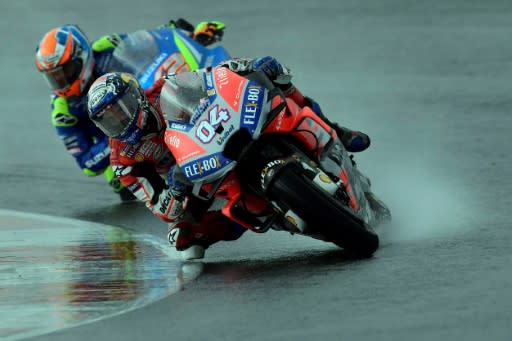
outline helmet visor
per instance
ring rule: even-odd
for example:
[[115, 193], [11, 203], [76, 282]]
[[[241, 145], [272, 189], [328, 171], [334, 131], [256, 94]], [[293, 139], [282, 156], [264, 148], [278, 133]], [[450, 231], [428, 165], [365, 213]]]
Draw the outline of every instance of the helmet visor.
[[95, 115], [92, 118], [100, 129], [108, 136], [113, 137], [119, 137], [125, 133], [131, 125], [137, 116], [140, 106], [141, 96], [138, 90], [131, 83], [128, 89], [114, 104], [113, 102], [102, 109]]
[[58, 65], [57, 67], [44, 71], [43, 73], [48, 83], [53, 90], [62, 90], [66, 89], [73, 84], [79, 76], [82, 68], [82, 62], [80, 58], [76, 60], [71, 60], [63, 65]]

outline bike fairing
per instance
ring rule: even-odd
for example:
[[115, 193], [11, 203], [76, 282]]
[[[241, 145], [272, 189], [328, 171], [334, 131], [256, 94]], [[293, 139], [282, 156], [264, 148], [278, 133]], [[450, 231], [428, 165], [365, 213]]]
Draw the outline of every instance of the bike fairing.
[[[213, 141], [222, 149], [229, 137], [236, 129], [245, 128], [253, 134], [260, 130], [262, 123], [259, 119], [266, 96], [261, 85], [252, 80], [246, 83], [243, 77], [235, 80], [233, 75], [229, 80], [225, 77], [225, 68], [217, 68], [211, 73], [203, 73], [208, 101], [203, 103], [215, 103], [220, 93], [219, 103], [208, 109], [206, 113], [204, 109], [196, 110], [187, 128], [184, 132], [176, 131], [166, 136], [166, 143], [177, 158], [178, 164], [189, 181], [193, 182], [197, 180], [206, 181], [230, 170], [237, 164], [223, 156], [222, 152], [208, 154], [208, 147]], [[197, 143], [186, 134], [197, 123], [195, 134], [202, 146]], [[168, 127], [175, 129], [184, 123], [168, 120]], [[241, 116], [237, 116], [229, 113], [239, 111], [241, 105], [242, 109]], [[221, 82], [218, 88], [213, 81], [214, 76]], [[185, 163], [189, 158], [194, 160]], [[236, 99], [242, 97], [242, 102]], [[180, 141], [179, 145], [175, 141]], [[197, 122], [199, 118], [203, 119]]]

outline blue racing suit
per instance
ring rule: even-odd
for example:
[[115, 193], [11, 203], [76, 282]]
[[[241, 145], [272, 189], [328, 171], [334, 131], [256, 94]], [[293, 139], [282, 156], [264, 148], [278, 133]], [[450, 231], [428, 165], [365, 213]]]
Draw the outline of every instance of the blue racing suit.
[[[78, 165], [86, 175], [93, 176], [104, 174], [108, 182], [113, 188], [115, 192], [119, 192], [123, 188], [119, 181], [115, 180], [109, 161], [110, 149], [108, 139], [98, 127], [89, 119], [87, 109], [87, 91], [80, 96], [66, 97], [53, 94], [51, 97], [52, 117], [52, 123], [56, 129], [58, 135], [63, 142], [67, 150], [75, 159]], [[101, 75], [112, 70], [112, 55], [115, 48], [118, 44], [120, 40], [125, 38], [126, 34], [113, 34], [115, 35], [105, 36], [94, 42], [92, 46], [94, 52], [95, 65], [91, 79], [91, 83], [95, 79]]]

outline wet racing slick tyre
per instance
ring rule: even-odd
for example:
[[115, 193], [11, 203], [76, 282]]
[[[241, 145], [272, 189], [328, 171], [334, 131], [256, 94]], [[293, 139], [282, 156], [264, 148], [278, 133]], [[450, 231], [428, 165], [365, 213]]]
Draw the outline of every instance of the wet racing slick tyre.
[[330, 195], [313, 183], [302, 174], [302, 167], [291, 163], [276, 174], [267, 192], [270, 198], [283, 203], [301, 217], [307, 224], [309, 228], [325, 236], [329, 240], [342, 248], [352, 252], [359, 257], [369, 257], [379, 248], [379, 238], [363, 221], [353, 215]]

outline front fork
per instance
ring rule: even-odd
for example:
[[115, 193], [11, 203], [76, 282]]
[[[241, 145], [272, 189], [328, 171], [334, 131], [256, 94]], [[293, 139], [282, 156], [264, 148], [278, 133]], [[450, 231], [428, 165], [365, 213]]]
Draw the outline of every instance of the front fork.
[[[318, 187], [330, 195], [341, 201], [348, 206], [350, 199], [345, 192], [341, 179], [334, 180], [328, 175], [314, 162], [306, 157], [302, 157], [297, 154], [295, 154], [286, 159], [279, 159], [269, 162], [263, 169], [261, 177], [261, 185], [264, 191], [272, 179], [279, 171], [281, 168], [286, 166], [290, 163], [294, 163], [301, 168], [302, 174]], [[272, 201], [271, 204], [283, 215], [285, 228], [291, 232], [296, 233], [307, 234], [308, 227], [305, 221], [291, 209], [278, 202]]]
[[349, 206], [368, 224], [375, 219], [374, 212], [370, 209], [365, 193], [371, 192], [371, 180], [360, 172], [352, 158], [341, 144], [341, 141], [335, 141], [321, 156], [319, 161], [322, 168], [333, 178], [339, 178], [342, 182], [349, 200]]

